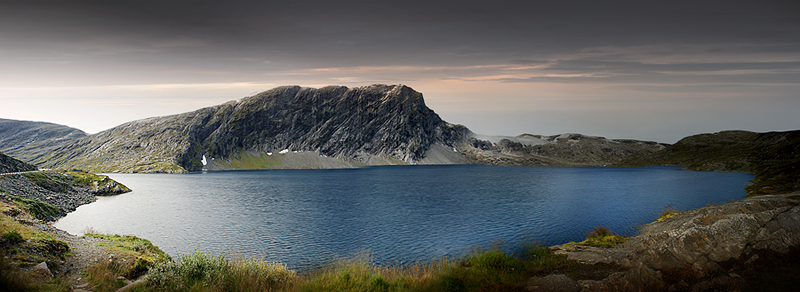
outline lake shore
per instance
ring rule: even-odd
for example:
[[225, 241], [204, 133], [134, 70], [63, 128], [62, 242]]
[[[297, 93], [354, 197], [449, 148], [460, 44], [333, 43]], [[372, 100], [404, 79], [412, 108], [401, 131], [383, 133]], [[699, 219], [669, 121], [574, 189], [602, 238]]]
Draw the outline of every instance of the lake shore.
[[[682, 290], [704, 291], [709, 290], [745, 290], [749, 287], [756, 287], [771, 275], [784, 275], [773, 271], [776, 267], [797, 271], [798, 267], [792, 263], [800, 254], [800, 191], [789, 194], [752, 197], [736, 202], [685, 211], [674, 217], [644, 226], [640, 235], [609, 248], [574, 245], [557, 245], [550, 248], [553, 253], [565, 255], [568, 259], [598, 268], [592, 275], [568, 275], [560, 271], [527, 279], [526, 287], [530, 290], [537, 289], [545, 291], [554, 290], [559, 287], [571, 287], [572, 291], [661, 290], [665, 291]], [[97, 245], [101, 239], [77, 237], [46, 223], [29, 220], [27, 224], [68, 244], [71, 252], [62, 263], [54, 266], [50, 273], [62, 279], [75, 291], [87, 288], [87, 281], [80, 275], [85, 269], [111, 257], [113, 252]], [[784, 278], [778, 280], [791, 284], [795, 278]]]

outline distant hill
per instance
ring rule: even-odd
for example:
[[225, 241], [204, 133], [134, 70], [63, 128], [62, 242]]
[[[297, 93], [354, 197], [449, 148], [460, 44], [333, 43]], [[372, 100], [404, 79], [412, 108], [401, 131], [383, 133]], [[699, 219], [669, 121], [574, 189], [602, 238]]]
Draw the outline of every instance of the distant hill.
[[47, 159], [60, 148], [80, 138], [87, 137], [86, 133], [78, 129], [72, 128], [67, 126], [43, 122], [23, 121], [4, 119], [0, 119], [0, 151], [18, 159], [31, 163], [37, 164]]
[[655, 142], [624, 139], [608, 139], [604, 137], [590, 136], [579, 134], [569, 133], [560, 135], [546, 136], [525, 134], [514, 137], [502, 136], [491, 136], [471, 134], [460, 150], [468, 155], [474, 162], [493, 165], [555, 166], [605, 166], [619, 163], [633, 156], [648, 156], [663, 149], [668, 145]]
[[795, 131], [758, 133], [746, 131], [726, 131], [710, 134], [700, 134], [687, 137], [682, 139], [675, 144], [651, 155], [643, 155], [631, 159], [626, 162], [632, 164], [685, 166], [689, 170], [712, 170], [747, 172], [757, 175], [753, 185], [748, 185], [747, 190], [750, 195], [757, 195], [777, 193], [787, 193], [800, 190], [800, 130]]
[[28, 171], [37, 170], [36, 166], [29, 164], [13, 158], [2, 153], [0, 153], [0, 173], [8, 173]]

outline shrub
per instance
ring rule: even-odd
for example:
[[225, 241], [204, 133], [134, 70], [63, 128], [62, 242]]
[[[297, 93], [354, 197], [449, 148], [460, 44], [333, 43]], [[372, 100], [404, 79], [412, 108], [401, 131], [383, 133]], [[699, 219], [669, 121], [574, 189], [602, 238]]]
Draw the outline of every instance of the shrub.
[[271, 291], [289, 287], [295, 279], [295, 272], [287, 269], [285, 265], [278, 263], [271, 263], [250, 259], [243, 259], [235, 261], [228, 260], [224, 254], [216, 256], [201, 252], [195, 252], [188, 255], [182, 255], [179, 261], [169, 261], [156, 264], [151, 270], [147, 286], [157, 291], [184, 291], [188, 290], [197, 291], [207, 290], [212, 291]]
[[18, 231], [14, 230], [10, 230], [5, 233], [4, 233], [2, 237], [7, 240], [12, 244], [20, 243], [20, 242], [24, 241], [23, 237], [22, 236]]
[[62, 209], [45, 202], [40, 201], [36, 199], [27, 198], [23, 197], [11, 197], [12, 201], [18, 204], [29, 213], [39, 220], [43, 220], [45, 221], [50, 220], [63, 213]]
[[669, 205], [665, 207], [662, 213], [656, 220], [656, 222], [664, 221], [665, 220], [671, 218], [680, 214], [680, 213], [675, 205]]
[[609, 247], [619, 243], [625, 242], [626, 238], [618, 235], [614, 235], [610, 230], [602, 226], [594, 227], [594, 230], [588, 233], [586, 238], [584, 241], [576, 243], [577, 242], [571, 242], [567, 244], [575, 244], [592, 246], [603, 247]]

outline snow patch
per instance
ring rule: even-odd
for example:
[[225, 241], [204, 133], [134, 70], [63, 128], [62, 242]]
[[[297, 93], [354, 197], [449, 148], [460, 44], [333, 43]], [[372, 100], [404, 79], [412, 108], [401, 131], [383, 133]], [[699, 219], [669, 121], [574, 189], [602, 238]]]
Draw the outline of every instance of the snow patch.
[[202, 158], [201, 162], [203, 166], [206, 166], [207, 164], [207, 160], [204, 154], [202, 157]]
[[283, 149], [285, 150], [282, 150], [278, 153], [281, 154], [285, 154], [289, 152], [289, 150], [287, 149]]

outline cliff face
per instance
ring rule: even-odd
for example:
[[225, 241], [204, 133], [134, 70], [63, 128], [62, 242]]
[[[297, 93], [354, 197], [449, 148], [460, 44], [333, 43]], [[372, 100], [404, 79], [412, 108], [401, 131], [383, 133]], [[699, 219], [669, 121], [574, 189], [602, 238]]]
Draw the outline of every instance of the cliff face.
[[178, 115], [152, 118], [130, 122], [94, 135], [78, 137], [53, 149], [51, 156], [34, 155], [32, 161], [48, 167], [75, 168], [99, 172], [182, 172], [202, 169], [283, 168], [316, 168], [349, 167], [382, 164], [406, 164], [424, 162], [425, 153], [433, 147], [453, 149], [468, 131], [462, 126], [448, 124], [425, 105], [421, 94], [406, 86], [373, 85], [365, 87], [353, 88], [331, 86], [319, 89], [303, 88], [298, 86], [280, 87], [237, 101]]
[[666, 165], [686, 166], [689, 170], [715, 170], [749, 172], [757, 175], [753, 185], [747, 186], [748, 195], [778, 194], [800, 191], [800, 131], [756, 133], [745, 131], [725, 131], [717, 133], [693, 135], [685, 138], [659, 152], [649, 155], [634, 157], [627, 162], [629, 164]]

